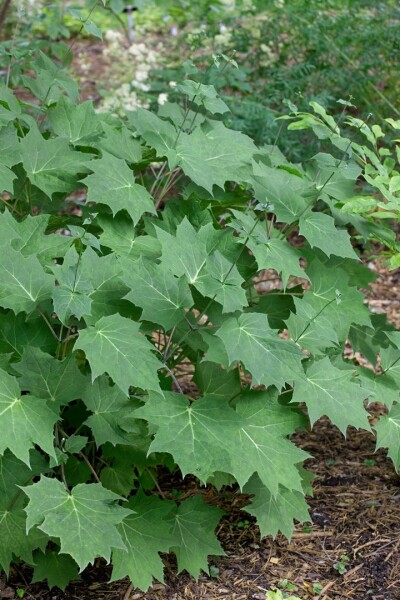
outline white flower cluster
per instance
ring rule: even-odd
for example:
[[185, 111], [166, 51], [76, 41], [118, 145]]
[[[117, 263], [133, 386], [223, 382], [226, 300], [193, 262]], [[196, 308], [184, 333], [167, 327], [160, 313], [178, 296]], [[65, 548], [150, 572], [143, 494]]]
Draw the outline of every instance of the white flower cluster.
[[114, 114], [123, 114], [127, 111], [133, 111], [141, 107], [148, 108], [150, 104], [148, 100], [138, 97], [137, 91], [134, 91], [129, 83], [125, 83], [113, 91], [111, 95], [106, 96], [96, 110], [98, 112], [110, 112]]
[[[106, 55], [113, 57], [113, 64], [120, 63], [130, 78], [130, 81], [122, 84], [108, 96], [104, 100], [101, 105], [97, 110], [100, 112], [106, 112], [110, 111], [114, 113], [120, 114], [126, 111], [132, 111], [140, 107], [148, 108], [150, 103], [149, 98], [146, 97], [146, 93], [150, 91], [149, 79], [150, 71], [158, 66], [160, 62], [160, 55], [163, 49], [162, 43], [158, 43], [154, 48], [147, 47], [145, 43], [138, 41], [134, 42], [127, 48], [124, 36], [118, 31], [109, 30], [105, 34], [105, 38], [107, 42], [107, 48], [102, 52]], [[168, 101], [168, 96], [165, 92], [158, 96], [158, 104], [161, 105]], [[121, 68], [117, 71], [121, 72]]]

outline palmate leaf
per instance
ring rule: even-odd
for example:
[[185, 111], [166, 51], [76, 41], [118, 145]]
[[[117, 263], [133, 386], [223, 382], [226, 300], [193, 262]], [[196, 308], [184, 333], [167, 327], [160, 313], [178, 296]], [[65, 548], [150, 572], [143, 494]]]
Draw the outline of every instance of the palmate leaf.
[[391, 459], [396, 470], [400, 467], [400, 404], [396, 403], [387, 415], [381, 416], [378, 422], [374, 427], [377, 435], [377, 439], [376, 448], [388, 448], [388, 455]]
[[162, 264], [178, 277], [185, 276], [190, 284], [194, 285], [201, 294], [217, 301], [223, 306], [223, 312], [230, 312], [240, 309], [247, 304], [245, 291], [241, 286], [244, 281], [240, 275], [236, 266], [223, 256], [217, 248], [221, 240], [219, 232], [209, 223], [197, 231], [185, 216], [177, 226], [175, 236], [157, 227], [157, 236], [162, 246]]
[[172, 534], [174, 539], [171, 549], [177, 556], [179, 572], [185, 570], [197, 579], [201, 570], [208, 571], [208, 555], [221, 556], [225, 554], [214, 532], [217, 525], [224, 512], [216, 507], [205, 504], [201, 495], [196, 495], [182, 502], [179, 506], [173, 519]]
[[16, 235], [10, 233], [10, 239], [13, 239], [12, 246], [14, 249], [19, 251], [25, 256], [35, 255], [41, 264], [46, 265], [51, 264], [52, 259], [63, 257], [70, 246], [72, 242], [71, 237], [58, 234], [46, 234], [49, 220], [49, 215], [38, 215], [33, 217], [29, 215], [23, 221], [17, 222], [9, 216], [9, 223]]
[[61, 96], [57, 104], [51, 107], [48, 112], [50, 122], [53, 130], [58, 136], [67, 138], [72, 145], [84, 145], [89, 143], [101, 135], [101, 128], [99, 116], [96, 114], [91, 101], [87, 101], [77, 105], [70, 100], [67, 96]]
[[132, 511], [118, 505], [119, 496], [106, 489], [100, 484], [78, 484], [68, 493], [63, 484], [57, 480], [42, 476], [38, 482], [22, 488], [30, 500], [26, 508], [28, 533], [36, 524], [41, 531], [48, 535], [60, 539], [61, 554], [68, 554], [77, 562], [81, 571], [99, 555], [109, 561], [112, 550], [116, 548], [125, 549], [125, 545], [116, 526]]
[[0, 567], [8, 574], [13, 555], [29, 563], [33, 563], [32, 552], [37, 548], [44, 549], [48, 542], [47, 536], [34, 527], [27, 535], [26, 530], [26, 515], [23, 509], [25, 498], [21, 491], [19, 486], [28, 484], [36, 476], [47, 469], [47, 464], [43, 457], [37, 451], [30, 451], [30, 462], [31, 468], [16, 458], [8, 449], [0, 458]]
[[282, 169], [272, 168], [260, 163], [260, 164], [253, 162], [253, 177], [249, 178], [254, 190], [256, 199], [264, 205], [268, 203], [271, 207], [270, 210], [276, 215], [277, 221], [289, 224], [295, 222], [306, 209], [310, 203], [310, 199], [303, 196], [307, 193], [310, 184], [306, 180], [287, 171]]
[[256, 517], [261, 536], [271, 535], [275, 538], [280, 530], [287, 539], [290, 539], [295, 529], [294, 520], [303, 523], [311, 520], [308, 510], [308, 506], [302, 493], [298, 491], [290, 491], [284, 487], [280, 487], [277, 497], [273, 496], [268, 489], [261, 481], [257, 475], [254, 475], [246, 485], [243, 491], [247, 494], [253, 495], [250, 505], [242, 509]]
[[77, 82], [67, 76], [64, 70], [41, 51], [40, 50], [38, 59], [34, 61], [34, 66], [36, 73], [36, 79], [30, 77], [24, 76], [22, 78], [24, 85], [30, 89], [35, 96], [48, 106], [59, 100], [65, 90], [69, 97], [76, 102], [79, 98], [79, 91]]
[[350, 241], [350, 237], [347, 231], [336, 228], [334, 219], [330, 216], [320, 212], [315, 212], [309, 211], [299, 219], [299, 228], [300, 234], [306, 238], [311, 247], [315, 247], [320, 249], [328, 256], [332, 255], [354, 259], [358, 259], [357, 255], [353, 249]]
[[55, 192], [69, 192], [78, 186], [78, 174], [87, 172], [87, 165], [90, 161], [91, 155], [71, 150], [67, 138], [56, 138], [45, 140], [37, 127], [33, 126], [24, 138], [24, 142], [21, 147], [23, 165], [31, 182], [51, 198]]
[[91, 162], [90, 167], [93, 173], [84, 179], [83, 183], [88, 187], [88, 194], [87, 198], [88, 202], [94, 202], [100, 204], [104, 204], [110, 207], [114, 216], [121, 210], [125, 210], [129, 213], [135, 225], [146, 211], [154, 214], [154, 202], [146, 188], [139, 184], [135, 183], [133, 173], [127, 165], [125, 160], [119, 159], [112, 155], [104, 152], [102, 158]]
[[149, 235], [136, 235], [133, 222], [122, 213], [113, 218], [103, 215], [98, 215], [97, 221], [104, 232], [100, 236], [101, 245], [111, 249], [119, 256], [129, 257], [133, 260], [143, 257], [149, 257], [156, 258], [161, 255], [161, 244], [157, 239]]
[[96, 143], [97, 147], [119, 159], [123, 159], [129, 163], [136, 163], [140, 162], [142, 154], [141, 145], [139, 141], [133, 138], [131, 132], [125, 127], [118, 129], [102, 123], [102, 128], [105, 135]]
[[79, 399], [88, 382], [88, 377], [83, 376], [78, 368], [75, 354], [71, 354], [61, 361], [44, 352], [39, 348], [25, 346], [22, 354], [21, 361], [13, 365], [13, 368], [20, 374], [19, 383], [22, 389], [29, 391], [33, 395], [42, 399], [48, 400], [49, 405], [57, 409], [73, 400]]
[[63, 591], [71, 580], [75, 580], [79, 578], [78, 567], [75, 561], [69, 555], [60, 554], [56, 551], [47, 548], [44, 553], [39, 551], [34, 553], [34, 571], [31, 583], [46, 580], [50, 589], [57, 587]]
[[162, 582], [164, 581], [163, 563], [158, 552], [168, 552], [172, 544], [176, 540], [171, 532], [171, 522], [166, 519], [172, 513], [176, 512], [176, 506], [174, 502], [167, 500], [162, 500], [154, 496], [145, 496], [142, 492], [138, 492], [126, 506], [134, 511], [117, 527], [128, 551], [117, 550], [113, 551], [112, 556], [113, 569], [111, 581], [116, 581], [128, 576], [134, 586], [146, 592], [152, 584], [154, 578]]
[[178, 324], [183, 318], [186, 310], [194, 304], [187, 281], [185, 277], [176, 278], [163, 264], [157, 265], [150, 261], [141, 259], [137, 261], [126, 260], [119, 263], [124, 267], [122, 279], [130, 289], [125, 298], [143, 309], [141, 319], [160, 324], [166, 331]]
[[237, 318], [228, 318], [217, 331], [215, 335], [221, 339], [226, 349], [231, 364], [237, 361], [241, 361], [245, 367], [251, 373], [254, 384], [273, 385], [281, 389], [286, 383], [304, 379], [304, 373], [301, 362], [302, 354], [298, 348], [293, 342], [281, 339], [276, 332], [270, 329], [267, 316], [259, 313], [246, 313]]
[[34, 318], [27, 320], [25, 315], [21, 314], [16, 316], [10, 311], [2, 311], [0, 313], [0, 352], [5, 354], [10, 352], [14, 358], [19, 358], [22, 354], [25, 347], [29, 345], [36, 347], [40, 347], [49, 352], [54, 351], [54, 337], [47, 327], [43, 328], [43, 321], [39, 314], [34, 314]]
[[233, 409], [229, 407], [226, 400], [204, 397], [190, 405], [188, 399], [183, 395], [170, 392], [164, 392], [164, 398], [157, 394], [150, 394], [144, 406], [135, 411], [135, 416], [146, 420], [159, 427], [154, 439], [149, 448], [149, 452], [167, 452], [171, 454], [179, 466], [184, 477], [187, 473], [194, 473], [204, 484], [215, 471], [230, 472], [231, 459], [227, 450], [224, 445], [224, 439], [234, 438], [239, 429], [240, 419]]
[[290, 335], [301, 346], [315, 353], [345, 341], [353, 324], [364, 326], [370, 326], [371, 322], [368, 310], [363, 301], [364, 295], [355, 289], [353, 280], [340, 268], [322, 264], [318, 259], [314, 258], [307, 269], [308, 274], [311, 281], [311, 289], [305, 293], [302, 299], [294, 299], [297, 314], [293, 314], [286, 320]]
[[89, 410], [93, 413], [85, 422], [92, 430], [98, 447], [108, 442], [114, 445], [119, 444], [130, 444], [130, 438], [127, 432], [129, 431], [133, 421], [132, 412], [136, 405], [132, 399], [127, 398], [125, 394], [116, 386], [110, 387], [108, 376], [101, 376], [91, 384], [87, 385], [81, 393], [83, 401]]
[[27, 535], [26, 528], [26, 516], [24, 510], [20, 508], [10, 510], [4, 510], [0, 509], [0, 537], [1, 541], [0, 548], [0, 566], [8, 576], [9, 572], [9, 568], [14, 556], [29, 563], [33, 562], [32, 552], [38, 548], [44, 550], [48, 542], [48, 537], [34, 526]]
[[10, 246], [5, 246], [2, 250], [0, 257], [0, 268], [1, 272], [0, 287], [0, 306], [12, 309], [15, 314], [22, 312], [30, 313], [44, 300], [49, 298], [54, 285], [54, 281], [52, 277], [46, 273], [35, 256], [24, 257], [21, 253], [16, 251]]
[[[156, 394], [151, 394], [145, 405], [135, 412], [135, 416], [145, 419], [159, 427], [148, 452], [167, 452], [173, 455], [183, 474], [192, 473], [205, 483], [216, 471], [231, 473], [242, 487], [256, 470], [273, 495], [278, 492], [279, 483], [291, 489], [302, 490], [300, 477], [294, 465], [305, 459], [308, 455], [294, 446], [284, 436], [293, 432], [302, 422], [298, 415], [289, 412], [277, 404], [265, 407], [268, 397], [258, 397], [255, 403], [251, 400], [238, 403], [238, 413], [228, 405], [227, 400], [213, 397], [204, 397], [189, 405], [188, 399], [179, 394], [165, 393], [163, 398]], [[240, 405], [243, 412], [239, 412]]]
[[245, 214], [235, 210], [231, 211], [235, 218], [230, 225], [239, 233], [240, 237], [246, 241], [246, 245], [251, 251], [256, 261], [259, 270], [268, 269], [274, 269], [278, 274], [282, 274], [282, 279], [283, 287], [286, 288], [290, 276], [295, 276], [305, 279], [309, 279], [304, 270], [299, 266], [300, 253], [285, 240], [278, 239], [277, 237], [271, 237], [271, 234], [276, 236], [277, 232], [273, 229], [268, 234], [264, 223], [258, 222], [258, 217], [254, 214]]
[[347, 427], [350, 425], [370, 431], [368, 420], [368, 414], [364, 406], [364, 401], [369, 393], [355, 379], [351, 370], [344, 370], [334, 367], [329, 358], [326, 357], [313, 363], [307, 370], [304, 381], [296, 381], [292, 402], [304, 402], [307, 407], [310, 420], [312, 425], [323, 415], [328, 416], [331, 420], [345, 436]]
[[121, 390], [128, 395], [130, 385], [149, 390], [160, 391], [157, 372], [162, 365], [151, 352], [154, 348], [146, 338], [139, 331], [139, 324], [131, 320], [116, 314], [99, 319], [95, 325], [80, 331], [79, 337], [75, 345], [75, 349], [79, 349], [84, 351], [91, 367], [93, 380], [103, 373], [108, 373]]
[[213, 114], [222, 114], [229, 111], [228, 106], [219, 98], [214, 86], [202, 84], [189, 79], [186, 79], [183, 83], [177, 85], [177, 90], [188, 96], [189, 101], [199, 106], [204, 106], [207, 110]]
[[36, 444], [55, 459], [55, 452], [53, 442], [53, 427], [59, 416], [47, 406], [45, 400], [28, 395], [21, 395], [17, 379], [4, 371], [0, 369], [0, 423], [2, 434], [0, 438], [0, 455], [6, 448], [10, 449], [17, 458], [29, 465], [29, 450]]
[[181, 133], [174, 149], [166, 151], [171, 169], [180, 166], [185, 174], [195, 183], [212, 193], [214, 185], [223, 188], [226, 181], [240, 182], [248, 178], [251, 170], [251, 159], [257, 148], [249, 137], [239, 132], [231, 130], [225, 127], [222, 122], [211, 121], [205, 125], [195, 128], [193, 134]]

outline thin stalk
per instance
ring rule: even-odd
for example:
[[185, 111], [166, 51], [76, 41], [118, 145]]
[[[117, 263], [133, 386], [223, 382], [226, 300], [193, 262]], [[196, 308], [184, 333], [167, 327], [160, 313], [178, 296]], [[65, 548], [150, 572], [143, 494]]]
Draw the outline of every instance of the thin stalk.
[[60, 339], [57, 335], [48, 319], [39, 306], [36, 306], [36, 309], [43, 319], [51, 332], [53, 336], [58, 343], [60, 343], [61, 340]]

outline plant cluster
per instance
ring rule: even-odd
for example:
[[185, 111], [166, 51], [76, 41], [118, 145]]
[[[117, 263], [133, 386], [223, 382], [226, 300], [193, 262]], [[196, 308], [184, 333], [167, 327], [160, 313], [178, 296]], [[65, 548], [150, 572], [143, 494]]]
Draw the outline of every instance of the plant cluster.
[[[199, 75], [192, 63], [185, 63], [186, 77], [174, 87], [178, 102], [163, 102], [155, 112], [142, 108], [119, 115], [96, 111], [91, 101], [79, 103], [78, 85], [60, 66], [42, 53], [32, 63], [33, 73], [18, 80], [36, 101], [25, 103], [5, 84], [0, 85], [0, 433], [0, 567], [8, 574], [12, 562], [22, 560], [33, 567], [33, 579], [63, 588], [99, 556], [112, 563], [112, 580], [129, 577], [135, 587], [145, 590], [164, 574], [160, 552], [175, 552], [179, 568], [197, 577], [210, 556], [224, 554], [214, 531], [224, 512], [204, 501], [200, 486], [234, 486], [249, 497], [245, 510], [256, 519], [261, 535], [292, 534], [296, 522], [310, 521], [306, 499], [312, 492], [312, 475], [303, 466], [309, 456], [290, 437], [325, 415], [344, 433], [349, 425], [371, 431], [367, 403], [380, 401], [388, 410], [374, 425], [378, 448], [386, 448], [397, 470], [400, 462], [399, 426], [400, 334], [380, 315], [369, 314], [362, 291], [375, 276], [360, 261], [348, 231], [349, 224], [365, 240], [389, 234], [375, 220], [376, 207], [393, 214], [399, 175], [389, 156], [368, 138], [369, 131], [379, 138], [379, 130], [358, 125], [358, 133], [366, 135], [367, 143], [358, 145], [341, 134], [338, 123], [315, 103], [315, 114], [292, 112], [291, 129], [311, 128], [332, 149], [294, 165], [275, 145], [259, 147], [250, 137], [223, 124], [229, 108], [212, 85], [193, 81]], [[382, 194], [373, 211], [363, 198], [365, 211], [350, 211], [361, 175]], [[189, 476], [198, 480], [198, 492], [182, 500], [163, 490], [165, 478]], [[368, 369], [343, 356], [347, 339], [375, 368]], [[233, 58], [218, 54], [210, 71], [228, 72]], [[389, 183], [379, 168], [389, 168]], [[260, 292], [266, 280], [271, 285], [267, 293]]]

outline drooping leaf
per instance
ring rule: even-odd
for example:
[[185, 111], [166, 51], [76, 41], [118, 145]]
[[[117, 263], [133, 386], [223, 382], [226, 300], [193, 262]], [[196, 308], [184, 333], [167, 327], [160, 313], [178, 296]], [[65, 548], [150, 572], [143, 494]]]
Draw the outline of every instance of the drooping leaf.
[[299, 228], [300, 234], [304, 236], [312, 247], [320, 248], [328, 257], [332, 255], [354, 259], [358, 259], [357, 255], [353, 249], [350, 241], [350, 237], [347, 231], [341, 230], [335, 227], [334, 219], [330, 216], [320, 212], [307, 211], [299, 220]]
[[140, 162], [142, 153], [140, 142], [134, 139], [129, 131], [125, 126], [119, 129], [110, 126], [105, 123], [102, 123], [102, 127], [105, 134], [97, 143], [97, 147], [119, 159], [123, 159], [129, 163], [136, 163]]
[[46, 462], [39, 452], [31, 451], [30, 456], [30, 462], [31, 468], [16, 458], [8, 449], [0, 458], [0, 567], [8, 574], [13, 555], [32, 564], [32, 552], [37, 548], [44, 549], [48, 541], [47, 536], [34, 527], [27, 535], [26, 530], [26, 517], [23, 507], [25, 500], [19, 486], [28, 484], [35, 476], [47, 469]]
[[213, 114], [222, 114], [229, 111], [228, 106], [219, 98], [214, 86], [202, 84], [186, 78], [183, 83], [177, 85], [177, 90], [187, 95], [190, 102], [199, 106], [204, 106], [207, 110]]
[[125, 298], [143, 309], [141, 318], [162, 325], [167, 331], [181, 321], [185, 314], [185, 310], [193, 305], [193, 300], [185, 277], [176, 278], [163, 264], [157, 265], [149, 261], [140, 259], [134, 262], [128, 260], [123, 263], [124, 269], [122, 279], [130, 289]]
[[152, 496], [146, 496], [140, 492], [131, 499], [127, 506], [135, 512], [125, 518], [118, 528], [128, 551], [117, 550], [113, 551], [112, 558], [113, 569], [111, 581], [116, 581], [128, 576], [134, 586], [146, 592], [151, 585], [154, 578], [162, 582], [164, 581], [163, 570], [164, 566], [158, 552], [168, 552], [174, 540], [171, 530], [171, 524], [166, 518], [177, 509], [175, 503]]
[[396, 470], [400, 467], [400, 404], [396, 403], [387, 415], [381, 416], [378, 422], [374, 427], [377, 435], [377, 441], [376, 448], [388, 448], [388, 455], [391, 459]]
[[51, 590], [56, 587], [64, 591], [70, 581], [75, 580], [79, 578], [78, 567], [75, 561], [69, 556], [50, 549], [46, 549], [45, 553], [39, 551], [34, 553], [34, 570], [31, 582], [33, 583], [45, 580]]
[[226, 400], [205, 397], [190, 405], [188, 399], [183, 395], [164, 391], [164, 398], [157, 394], [150, 394], [146, 404], [135, 412], [135, 416], [143, 418], [159, 427], [154, 439], [149, 448], [149, 452], [168, 452], [172, 455], [179, 466], [184, 477], [187, 473], [194, 473], [203, 483], [216, 471], [225, 471], [230, 472], [231, 460], [224, 444], [224, 438], [229, 439], [237, 433], [240, 420], [233, 409], [228, 406]]
[[89, 410], [93, 413], [85, 422], [92, 430], [98, 447], [108, 442], [114, 445], [119, 444], [128, 444], [130, 441], [128, 434], [132, 420], [132, 410], [137, 407], [134, 402], [130, 399], [116, 386], [110, 387], [108, 377], [102, 376], [93, 382], [93, 384], [86, 385], [85, 389], [81, 392], [83, 401]]
[[50, 122], [53, 130], [58, 136], [67, 138], [72, 145], [85, 145], [100, 136], [101, 128], [99, 118], [96, 114], [91, 101], [87, 101], [77, 105], [70, 100], [67, 96], [61, 96], [57, 104], [51, 107], [48, 113]]
[[195, 183], [208, 191], [212, 194], [214, 185], [223, 188], [226, 181], [240, 182], [247, 179], [251, 169], [251, 158], [256, 151], [256, 147], [250, 138], [243, 134], [226, 128], [221, 122], [213, 121], [204, 126], [195, 128], [193, 134], [181, 133], [175, 147], [167, 152], [171, 169], [179, 165], [185, 174]]
[[27, 532], [36, 524], [41, 531], [60, 540], [61, 553], [70, 555], [77, 563], [81, 571], [99, 555], [109, 561], [112, 550], [117, 548], [126, 549], [116, 526], [133, 511], [118, 505], [119, 496], [106, 489], [100, 484], [80, 484], [76, 486], [68, 493], [63, 484], [55, 479], [42, 476], [38, 482], [22, 488], [30, 500], [26, 508], [27, 520]]
[[280, 530], [287, 539], [290, 539], [295, 529], [294, 520], [303, 523], [311, 520], [308, 510], [308, 507], [303, 494], [298, 491], [290, 491], [283, 487], [279, 488], [278, 494], [275, 498], [261, 481], [258, 476], [254, 475], [244, 488], [244, 492], [254, 496], [251, 501], [250, 506], [243, 507], [245, 511], [256, 517], [261, 536], [272, 535], [274, 539]]
[[171, 549], [177, 556], [179, 572], [185, 570], [197, 579], [201, 570], [208, 571], [208, 555], [223, 556], [224, 552], [214, 532], [218, 522], [224, 513], [216, 507], [205, 504], [201, 495], [197, 495], [183, 501], [178, 508], [173, 520], [172, 533], [174, 540]]
[[16, 251], [10, 246], [8, 247], [3, 247], [0, 257], [0, 267], [1, 271], [0, 288], [0, 306], [7, 308], [11, 308], [15, 314], [22, 312], [30, 313], [43, 301], [49, 298], [53, 288], [53, 278], [46, 273], [35, 256], [24, 257], [21, 253]]
[[149, 390], [159, 391], [157, 372], [161, 365], [152, 352], [153, 347], [143, 335], [139, 333], [139, 324], [131, 320], [116, 314], [102, 318], [94, 325], [80, 331], [79, 337], [74, 347], [84, 351], [91, 367], [93, 380], [103, 373], [108, 373], [123, 392], [127, 394], [130, 386], [134, 386]]
[[[74, 246], [72, 246], [65, 256], [63, 264], [55, 266], [52, 270], [58, 282], [53, 291], [52, 295], [54, 310], [58, 318], [64, 325], [68, 325], [69, 318], [74, 315], [79, 321], [83, 316], [91, 314], [91, 305], [92, 301], [89, 295], [94, 289], [89, 278], [85, 276], [80, 258]], [[92, 252], [96, 256], [89, 247], [84, 254]]]
[[58, 360], [52, 356], [44, 352], [39, 348], [35, 347], [25, 346], [20, 362], [14, 364], [14, 369], [21, 375], [19, 383], [23, 390], [27, 390], [36, 397], [48, 400], [50, 405], [57, 409], [61, 406], [80, 398], [88, 380], [79, 370], [77, 364], [75, 355], [71, 354], [63, 360]]
[[354, 379], [352, 371], [339, 369], [333, 366], [329, 358], [325, 357], [313, 363], [307, 370], [305, 380], [296, 382], [292, 402], [304, 402], [307, 406], [310, 421], [312, 425], [323, 415], [328, 416], [331, 420], [340, 430], [345, 435], [347, 427], [351, 424], [355, 427], [370, 430], [368, 415], [363, 403], [368, 393]]
[[124, 160], [119, 159], [112, 155], [104, 152], [102, 158], [90, 163], [90, 168], [94, 173], [85, 178], [84, 182], [88, 189], [87, 201], [99, 204], [104, 204], [110, 207], [114, 216], [121, 210], [125, 210], [129, 213], [135, 225], [145, 212], [154, 213], [154, 203], [146, 188], [139, 184], [135, 183], [134, 176]]
[[87, 173], [87, 164], [92, 156], [70, 149], [68, 139], [59, 137], [45, 140], [37, 127], [32, 127], [25, 137], [21, 149], [23, 165], [31, 182], [51, 198], [55, 192], [69, 192], [78, 186], [78, 173]]
[[10, 449], [17, 458], [29, 465], [29, 451], [35, 443], [51, 456], [55, 458], [55, 454], [53, 442], [53, 427], [58, 418], [57, 414], [48, 408], [45, 400], [28, 395], [21, 395], [17, 379], [4, 371], [0, 369], [0, 422], [2, 434], [0, 438], [0, 455], [6, 448]]
[[241, 361], [253, 376], [253, 384], [274, 385], [279, 388], [296, 380], [301, 380], [304, 376], [301, 364], [302, 355], [297, 346], [291, 341], [281, 339], [276, 332], [270, 329], [266, 315], [258, 313], [246, 313], [237, 318], [228, 318], [215, 334], [223, 341], [231, 364], [236, 361]]

